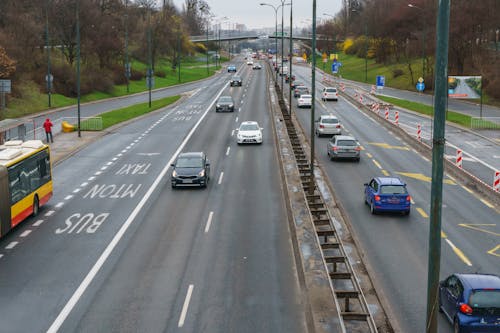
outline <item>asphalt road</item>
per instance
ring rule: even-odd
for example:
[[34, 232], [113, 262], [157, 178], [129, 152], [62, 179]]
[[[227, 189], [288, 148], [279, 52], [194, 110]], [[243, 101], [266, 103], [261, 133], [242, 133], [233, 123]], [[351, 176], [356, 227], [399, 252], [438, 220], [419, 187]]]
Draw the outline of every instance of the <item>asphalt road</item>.
[[[31, 218], [0, 241], [2, 272], [0, 276], [0, 311], [3, 317], [2, 330], [10, 332], [129, 332], [306, 332], [305, 309], [294, 262], [267, 102], [267, 74], [242, 65], [243, 87], [228, 88], [229, 74], [224, 73], [210, 81], [181, 104], [155, 113], [118, 129], [54, 167], [54, 197], [37, 218]], [[211, 179], [207, 189], [170, 189], [169, 166], [178, 151], [205, 151], [211, 162]], [[263, 145], [237, 146], [233, 130], [244, 120], [257, 120], [264, 129]], [[234, 96], [238, 110], [234, 113], [214, 113], [213, 101], [221, 92]]]
[[[373, 270], [373, 277], [379, 287], [378, 292], [384, 294], [388, 301], [392, 315], [397, 319], [396, 326], [402, 332], [420, 332], [425, 331], [429, 219], [430, 212], [431, 162], [419, 154], [395, 134], [385, 129], [371, 116], [366, 115], [341, 97], [338, 102], [321, 102], [319, 92], [323, 85], [319, 84], [317, 90], [316, 114], [334, 114], [341, 120], [344, 133], [356, 136], [363, 148], [361, 162], [330, 162], [326, 154], [327, 138], [316, 138], [316, 158], [325, 170], [341, 204], [344, 208], [369, 264]], [[476, 195], [472, 189], [463, 186], [447, 175], [443, 191], [441, 277], [445, 277], [454, 272], [486, 272], [500, 274], [499, 207], [490, 207]], [[372, 216], [363, 201], [363, 185], [374, 176], [393, 175], [399, 176], [407, 183], [414, 202], [410, 217], [388, 214]], [[310, 109], [296, 109], [296, 101], [292, 98], [293, 109], [306, 133], [310, 136]], [[310, 68], [295, 66], [297, 81], [310, 82]], [[439, 315], [439, 332], [452, 332], [451, 326]]]

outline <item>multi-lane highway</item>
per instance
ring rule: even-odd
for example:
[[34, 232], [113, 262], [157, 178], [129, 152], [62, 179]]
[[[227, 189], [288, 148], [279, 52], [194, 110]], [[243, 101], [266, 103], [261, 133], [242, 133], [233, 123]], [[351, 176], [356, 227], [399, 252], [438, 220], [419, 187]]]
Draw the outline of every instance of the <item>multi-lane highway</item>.
[[[4, 319], [1, 330], [11, 332], [139, 332], [307, 332], [305, 311], [293, 254], [269, 113], [266, 72], [240, 66], [244, 87], [228, 88], [230, 74], [224, 73], [202, 84], [183, 102], [119, 128], [58, 165], [53, 170], [55, 196], [37, 218], [31, 218], [1, 241], [0, 310]], [[169, 166], [180, 151], [204, 151], [211, 162], [211, 178], [207, 189], [170, 189]], [[237, 146], [234, 131], [243, 120], [256, 120], [264, 129], [264, 141], [261, 145]], [[230, 94], [237, 104], [235, 113], [215, 113], [214, 101], [221, 94]]]

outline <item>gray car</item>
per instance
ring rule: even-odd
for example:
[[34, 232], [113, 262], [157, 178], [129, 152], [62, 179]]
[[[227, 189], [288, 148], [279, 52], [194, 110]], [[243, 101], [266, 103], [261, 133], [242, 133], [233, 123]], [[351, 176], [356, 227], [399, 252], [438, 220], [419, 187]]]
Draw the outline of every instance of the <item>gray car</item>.
[[328, 142], [327, 149], [327, 153], [330, 159], [330, 160], [341, 159], [353, 159], [358, 162], [360, 161], [360, 154], [361, 148], [359, 144], [355, 138], [351, 136], [339, 135], [334, 137]]
[[231, 96], [220, 96], [216, 104], [216, 112], [225, 111], [234, 112], [234, 102]]
[[323, 135], [340, 135], [342, 131], [342, 127], [337, 117], [332, 115], [322, 115], [316, 120], [315, 129], [315, 134], [319, 137]]
[[303, 86], [296, 86], [294, 90], [294, 96], [295, 98], [300, 97], [300, 96], [305, 94], [309, 94], [309, 89], [307, 87]]
[[191, 186], [206, 187], [210, 178], [210, 163], [206, 156], [203, 152], [188, 152], [179, 154], [174, 164], [171, 164], [172, 169], [171, 178], [171, 185], [173, 189], [179, 186]]

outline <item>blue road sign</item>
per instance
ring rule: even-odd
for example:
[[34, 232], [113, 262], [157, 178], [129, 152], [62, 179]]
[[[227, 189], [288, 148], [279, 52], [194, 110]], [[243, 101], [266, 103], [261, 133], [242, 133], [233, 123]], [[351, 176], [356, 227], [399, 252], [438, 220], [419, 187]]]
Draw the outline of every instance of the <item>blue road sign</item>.
[[339, 69], [342, 65], [342, 63], [335, 60], [332, 63], [331, 67], [332, 73], [336, 74], [336, 72], [337, 74]]
[[424, 91], [425, 87], [425, 84], [422, 82], [418, 82], [416, 85], [416, 87], [417, 91], [421, 92]]
[[379, 75], [376, 78], [376, 83], [377, 89], [382, 89], [384, 87], [385, 83], [385, 76]]

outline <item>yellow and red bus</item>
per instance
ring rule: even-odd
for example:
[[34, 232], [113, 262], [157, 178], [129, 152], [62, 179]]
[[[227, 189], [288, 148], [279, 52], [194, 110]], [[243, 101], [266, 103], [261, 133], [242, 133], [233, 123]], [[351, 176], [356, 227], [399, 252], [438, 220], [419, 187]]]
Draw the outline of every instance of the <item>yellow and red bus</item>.
[[31, 215], [36, 216], [41, 206], [48, 202], [51, 197], [53, 192], [53, 188], [49, 147], [40, 140], [32, 140], [26, 141], [15, 140], [6, 142], [0, 146], [0, 237], [5, 235], [14, 227]]

